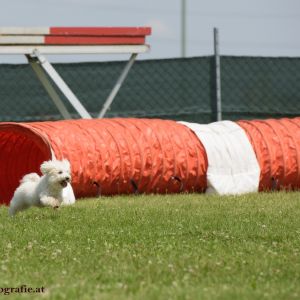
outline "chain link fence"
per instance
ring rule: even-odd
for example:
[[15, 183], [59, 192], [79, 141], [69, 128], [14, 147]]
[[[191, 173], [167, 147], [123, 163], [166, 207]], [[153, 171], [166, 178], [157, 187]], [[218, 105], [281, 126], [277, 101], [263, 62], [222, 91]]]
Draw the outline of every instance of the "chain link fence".
[[[212, 56], [178, 59], [148, 60], [136, 62], [107, 113], [105, 117], [144, 117], [180, 120], [204, 123], [214, 121], [216, 117], [215, 104], [216, 93], [215, 84], [215, 64]], [[281, 58], [241, 57], [221, 56], [221, 90], [223, 119], [231, 120], [289, 116], [300, 116], [300, 58]], [[0, 68], [0, 121], [22, 121], [55, 120], [63, 118], [43, 88], [29, 65], [8, 65], [2, 64]], [[55, 68], [93, 117], [97, 116], [123, 68], [127, 62], [100, 62], [94, 63], [53, 64]], [[58, 92], [74, 118], [79, 117], [63, 95]]]

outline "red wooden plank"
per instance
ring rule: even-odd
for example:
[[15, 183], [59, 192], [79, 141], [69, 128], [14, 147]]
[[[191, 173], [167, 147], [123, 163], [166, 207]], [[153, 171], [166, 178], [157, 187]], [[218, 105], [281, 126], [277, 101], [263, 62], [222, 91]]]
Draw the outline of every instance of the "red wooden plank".
[[51, 27], [50, 30], [50, 35], [78, 35], [99, 36], [141, 36], [150, 35], [151, 33], [151, 27]]
[[145, 37], [143, 36], [129, 37], [123, 37], [101, 36], [96, 36], [98, 37], [92, 36], [54, 36], [48, 35], [50, 36], [45, 36], [45, 44], [48, 45], [128, 45], [132, 45], [136, 44], [137, 45], [144, 44], [145, 42]]

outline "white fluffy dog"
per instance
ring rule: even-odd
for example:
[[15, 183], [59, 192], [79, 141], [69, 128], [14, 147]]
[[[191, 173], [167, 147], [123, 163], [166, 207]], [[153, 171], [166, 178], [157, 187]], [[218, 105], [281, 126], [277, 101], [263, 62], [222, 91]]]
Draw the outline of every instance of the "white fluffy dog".
[[69, 161], [64, 159], [63, 161], [55, 160], [45, 161], [40, 168], [43, 175], [41, 178], [37, 173], [31, 173], [24, 176], [20, 182], [19, 186], [16, 190], [10, 203], [9, 214], [14, 215], [18, 212], [33, 206], [41, 207], [48, 206], [56, 208], [63, 204], [67, 205], [75, 203], [75, 198], [71, 184], [70, 164]]

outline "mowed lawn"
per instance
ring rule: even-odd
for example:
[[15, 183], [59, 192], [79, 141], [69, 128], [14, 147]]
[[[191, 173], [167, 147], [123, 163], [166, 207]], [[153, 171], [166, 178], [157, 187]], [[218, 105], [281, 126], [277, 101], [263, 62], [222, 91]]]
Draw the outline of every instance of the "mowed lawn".
[[[79, 299], [277, 299], [300, 299], [300, 193], [266, 193], [232, 197], [207, 196], [196, 194], [107, 197], [78, 201], [75, 206], [58, 209], [32, 209], [22, 213], [13, 218], [8, 217], [6, 207], [0, 207], [0, 290], [9, 287], [17, 288], [23, 285], [34, 288], [45, 287], [45, 292], [41, 294], [24, 294], [22, 299]], [[7, 299], [20, 298], [20, 294], [12, 293]]]

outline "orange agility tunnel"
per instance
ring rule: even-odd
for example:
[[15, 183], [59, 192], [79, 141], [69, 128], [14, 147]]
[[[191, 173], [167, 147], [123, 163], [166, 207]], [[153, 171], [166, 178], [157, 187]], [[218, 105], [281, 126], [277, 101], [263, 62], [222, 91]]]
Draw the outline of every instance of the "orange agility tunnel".
[[265, 190], [294, 189], [298, 189], [300, 186], [300, 117], [291, 119], [285, 118], [276, 120], [274, 119], [264, 120], [242, 121], [237, 122], [245, 131], [254, 150], [260, 166], [259, 190], [261, 191]]
[[40, 173], [39, 169], [42, 162], [51, 159], [69, 159], [72, 170], [72, 184], [76, 197], [91, 197], [99, 195], [129, 194], [134, 192], [147, 193], [212, 192], [220, 194], [237, 194], [263, 190], [296, 189], [300, 188], [300, 118], [291, 119], [242, 121], [235, 122], [223, 121], [205, 125], [154, 119], [136, 119], [117, 118], [113, 119], [69, 120], [61, 121], [24, 123], [0, 123], [0, 204], [8, 204], [23, 175], [33, 172]]
[[60, 159], [65, 158], [70, 161], [72, 170], [72, 184], [76, 197], [89, 197], [96, 196], [101, 190], [101, 195], [126, 194], [135, 192], [148, 193], [177, 193], [181, 191], [192, 192], [203, 192], [206, 187], [206, 174], [207, 162], [204, 148], [199, 140], [189, 128], [173, 121], [142, 119], [119, 119], [72, 120], [49, 122], [21, 123], [0, 123], [0, 203], [8, 204], [23, 175], [33, 172], [40, 173], [39, 169], [42, 162], [53, 158]]

